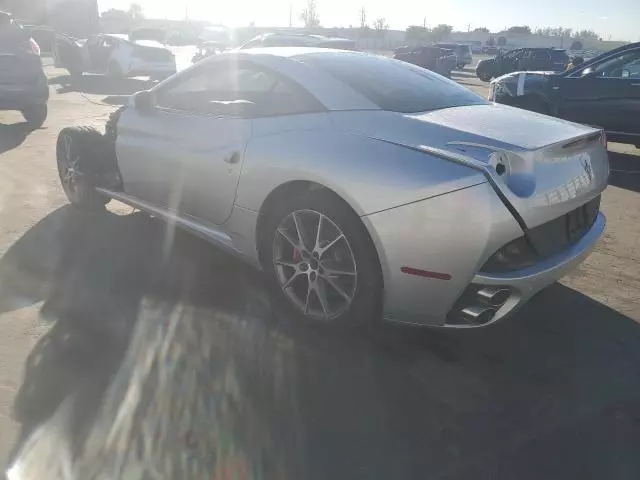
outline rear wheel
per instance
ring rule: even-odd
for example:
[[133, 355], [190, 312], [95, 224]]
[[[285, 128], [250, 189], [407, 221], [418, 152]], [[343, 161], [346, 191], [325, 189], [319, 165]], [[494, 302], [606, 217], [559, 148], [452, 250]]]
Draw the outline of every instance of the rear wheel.
[[89, 209], [103, 209], [110, 199], [98, 193], [92, 184], [87, 166], [92, 159], [99, 154], [105, 141], [103, 135], [95, 129], [88, 127], [72, 127], [63, 129], [59, 135], [56, 150], [58, 171], [63, 189], [69, 201], [74, 205]]
[[40, 128], [44, 123], [47, 117], [48, 113], [48, 109], [46, 104], [31, 106], [22, 110], [22, 113], [29, 126], [33, 128]]
[[381, 269], [375, 248], [361, 220], [344, 201], [326, 190], [313, 190], [292, 201], [276, 205], [267, 219], [260, 247], [263, 265], [275, 293], [298, 318], [336, 328], [350, 328], [372, 322], [379, 313], [382, 284]]

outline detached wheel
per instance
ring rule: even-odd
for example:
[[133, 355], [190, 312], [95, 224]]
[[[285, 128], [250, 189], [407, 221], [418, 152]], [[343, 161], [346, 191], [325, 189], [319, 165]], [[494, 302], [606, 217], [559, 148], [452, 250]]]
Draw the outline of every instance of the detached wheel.
[[382, 275], [376, 250], [361, 220], [344, 201], [329, 192], [322, 190], [313, 190], [287, 203], [282, 202], [273, 209], [267, 219], [260, 247], [263, 266], [276, 293], [296, 316], [305, 320], [337, 328], [352, 328], [374, 321], [379, 312], [382, 289]]
[[48, 109], [46, 104], [42, 105], [37, 105], [26, 108], [22, 110], [22, 114], [30, 127], [35, 129], [41, 127], [44, 123], [47, 117], [48, 113]]
[[487, 82], [491, 81], [492, 77], [492, 76], [489, 72], [483, 71], [478, 71], [477, 74], [478, 78], [482, 81]]
[[63, 129], [59, 135], [56, 148], [58, 172], [63, 189], [69, 201], [74, 205], [88, 209], [102, 210], [110, 200], [96, 191], [91, 181], [90, 162], [98, 156], [103, 151], [105, 139], [97, 130], [89, 127], [73, 127]]

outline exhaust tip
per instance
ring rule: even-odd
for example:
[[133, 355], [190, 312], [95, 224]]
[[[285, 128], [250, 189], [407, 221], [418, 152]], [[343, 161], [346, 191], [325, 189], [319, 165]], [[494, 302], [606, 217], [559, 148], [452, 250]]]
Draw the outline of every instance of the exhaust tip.
[[465, 308], [461, 311], [463, 318], [469, 323], [477, 325], [483, 325], [488, 323], [494, 318], [496, 311], [491, 308], [474, 306]]
[[510, 296], [512, 292], [509, 288], [485, 288], [478, 291], [478, 298], [483, 304], [488, 305], [494, 307], [500, 307], [506, 303]]

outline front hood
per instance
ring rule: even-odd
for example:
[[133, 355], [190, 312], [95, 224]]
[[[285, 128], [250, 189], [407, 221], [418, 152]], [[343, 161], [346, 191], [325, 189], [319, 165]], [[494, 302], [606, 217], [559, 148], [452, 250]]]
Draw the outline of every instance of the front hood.
[[519, 214], [526, 226], [531, 228], [556, 218], [576, 208], [596, 196], [605, 188], [609, 174], [608, 157], [600, 139], [600, 132], [593, 128], [503, 105], [485, 104], [451, 108], [416, 114], [404, 114], [380, 111], [356, 112], [339, 112], [336, 117], [339, 128], [391, 143], [410, 148], [482, 171], [494, 186]]
[[495, 59], [485, 59], [480, 61], [479, 61], [476, 67], [476, 69], [479, 69], [493, 67], [493, 66], [495, 63]]

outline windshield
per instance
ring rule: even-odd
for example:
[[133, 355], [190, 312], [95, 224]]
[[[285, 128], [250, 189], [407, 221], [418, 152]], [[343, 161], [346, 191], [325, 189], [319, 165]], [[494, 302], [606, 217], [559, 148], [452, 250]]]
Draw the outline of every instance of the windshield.
[[346, 84], [384, 110], [405, 113], [413, 113], [467, 105], [486, 104], [486, 100], [461, 86], [421, 68], [377, 56], [355, 55], [344, 54], [335, 56], [310, 54], [298, 57], [299, 61], [324, 71]]

